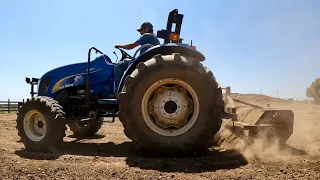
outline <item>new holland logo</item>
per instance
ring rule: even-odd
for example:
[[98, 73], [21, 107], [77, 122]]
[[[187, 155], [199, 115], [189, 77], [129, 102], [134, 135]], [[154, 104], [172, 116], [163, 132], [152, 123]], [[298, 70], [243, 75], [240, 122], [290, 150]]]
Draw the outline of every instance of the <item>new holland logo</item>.
[[82, 85], [84, 83], [84, 79], [83, 76], [79, 75], [81, 76], [76, 76], [74, 79], [74, 85], [77, 86]]

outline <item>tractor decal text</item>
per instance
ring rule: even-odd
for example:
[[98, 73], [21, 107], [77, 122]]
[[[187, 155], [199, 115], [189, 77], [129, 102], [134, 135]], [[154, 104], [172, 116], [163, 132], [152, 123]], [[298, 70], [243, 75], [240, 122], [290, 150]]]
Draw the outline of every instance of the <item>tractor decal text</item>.
[[74, 86], [74, 83], [70, 83], [72, 84], [66, 84], [61, 86], [60, 85], [58, 89], [61, 90], [61, 89]]
[[[84, 76], [88, 73], [79, 73], [81, 74], [77, 74], [71, 75], [61, 79], [56, 83], [55, 84], [52, 89], [52, 93], [56, 93], [55, 92], [64, 88], [75, 86], [82, 85], [86, 82], [84, 82]], [[98, 72], [102, 70], [102, 68], [100, 68], [94, 71], [90, 72], [90, 74]]]

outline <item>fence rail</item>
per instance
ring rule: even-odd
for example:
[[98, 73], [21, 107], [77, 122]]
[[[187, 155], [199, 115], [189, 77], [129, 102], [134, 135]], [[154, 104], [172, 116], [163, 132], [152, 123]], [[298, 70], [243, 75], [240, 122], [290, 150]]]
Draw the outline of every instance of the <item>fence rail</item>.
[[6, 101], [0, 101], [0, 113], [4, 113], [5, 112], [10, 113], [19, 111], [18, 110], [18, 108], [21, 103], [23, 103], [23, 100], [22, 102], [20, 101], [12, 101], [9, 99]]

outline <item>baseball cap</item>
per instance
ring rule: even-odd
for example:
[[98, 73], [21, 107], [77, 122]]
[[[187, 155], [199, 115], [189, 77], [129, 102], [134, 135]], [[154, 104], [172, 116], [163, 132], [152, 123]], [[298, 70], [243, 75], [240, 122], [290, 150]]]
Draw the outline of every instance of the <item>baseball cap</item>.
[[141, 31], [139, 30], [146, 28], [146, 27], [151, 30], [152, 28], [153, 30], [153, 25], [149, 22], [145, 22], [141, 24], [141, 26], [136, 30], [139, 32]]

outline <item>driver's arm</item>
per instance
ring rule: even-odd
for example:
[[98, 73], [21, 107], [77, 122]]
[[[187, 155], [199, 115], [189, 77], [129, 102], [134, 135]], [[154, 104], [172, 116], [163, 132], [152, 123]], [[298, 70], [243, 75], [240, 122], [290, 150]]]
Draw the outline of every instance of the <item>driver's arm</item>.
[[114, 47], [119, 48], [117, 47], [122, 48], [128, 50], [130, 50], [140, 45], [136, 42], [133, 43], [121, 45], [117, 45]]
[[114, 47], [118, 48], [116, 47], [122, 48], [128, 50], [130, 50], [140, 45], [143, 45], [146, 41], [146, 36], [142, 35], [136, 42], [128, 44], [121, 45], [117, 45]]

